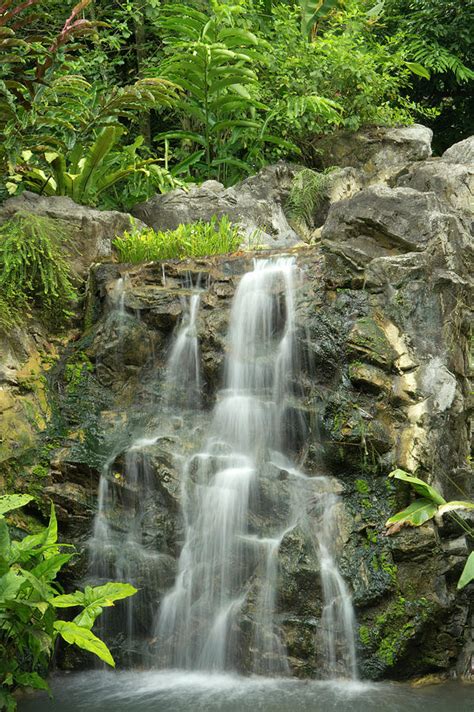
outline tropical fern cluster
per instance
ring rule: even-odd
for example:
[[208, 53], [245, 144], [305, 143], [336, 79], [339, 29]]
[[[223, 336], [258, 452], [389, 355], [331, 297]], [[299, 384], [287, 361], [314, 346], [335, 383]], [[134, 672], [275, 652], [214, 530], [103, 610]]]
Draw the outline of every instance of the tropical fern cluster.
[[63, 252], [63, 247], [67, 237], [65, 230], [58, 229], [58, 222], [45, 217], [24, 213], [17, 213], [14, 217], [0, 226], [0, 326], [7, 328], [22, 321], [33, 309], [38, 309], [44, 321], [54, 327], [59, 327], [66, 317], [69, 304], [76, 296], [67, 262]]
[[308, 168], [304, 168], [297, 172], [293, 179], [289, 195], [287, 200], [286, 209], [289, 217], [297, 223], [309, 227], [313, 226], [314, 215], [321, 206], [327, 194], [327, 190], [331, 182], [331, 171], [334, 169], [327, 169], [321, 173]]

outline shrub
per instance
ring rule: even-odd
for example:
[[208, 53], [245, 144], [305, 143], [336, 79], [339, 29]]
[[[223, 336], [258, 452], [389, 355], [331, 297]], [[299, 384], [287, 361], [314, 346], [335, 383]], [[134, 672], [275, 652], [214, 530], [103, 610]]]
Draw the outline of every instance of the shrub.
[[157, 260], [190, 257], [197, 257], [236, 251], [243, 239], [238, 226], [232, 224], [226, 215], [219, 220], [214, 215], [209, 222], [200, 221], [179, 225], [177, 229], [172, 231], [161, 231], [155, 232], [151, 227], [142, 231], [134, 230], [125, 233], [114, 240], [113, 244], [122, 262], [136, 263]]
[[[48, 683], [44, 680], [57, 637], [94, 654], [113, 668], [115, 663], [106, 645], [90, 630], [103, 609], [137, 592], [132, 585], [113, 582], [64, 595], [56, 579], [60, 570], [73, 556], [68, 545], [58, 544], [57, 522], [53, 504], [48, 526], [37, 533], [18, 539], [13, 539], [4, 514], [27, 504], [34, 498], [30, 495], [14, 494], [0, 496], [0, 708], [12, 712], [17, 708], [13, 692], [24, 687], [48, 690]], [[62, 608], [77, 608], [81, 609], [72, 621], [59, 620], [57, 610]], [[67, 545], [69, 553], [63, 552]]]
[[24, 319], [33, 306], [40, 310], [44, 319], [52, 326], [59, 326], [67, 314], [67, 306], [76, 295], [71, 280], [69, 268], [62, 250], [62, 246], [67, 238], [66, 232], [59, 227], [57, 222], [48, 218], [25, 213], [19, 213], [0, 226], [0, 291], [2, 295], [0, 302], [0, 327], [8, 328]]

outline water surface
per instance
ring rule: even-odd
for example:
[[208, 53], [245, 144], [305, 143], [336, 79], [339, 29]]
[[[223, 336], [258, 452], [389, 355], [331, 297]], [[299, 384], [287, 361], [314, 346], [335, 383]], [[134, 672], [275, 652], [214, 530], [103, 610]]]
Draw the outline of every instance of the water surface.
[[327, 712], [334, 710], [346, 712], [474, 712], [474, 686], [451, 683], [429, 686], [416, 689], [405, 684], [389, 683], [335, 682], [298, 681], [293, 679], [247, 678], [224, 674], [210, 674], [167, 670], [154, 672], [111, 672], [97, 671], [52, 677], [53, 701], [41, 694], [21, 701], [18, 712]]

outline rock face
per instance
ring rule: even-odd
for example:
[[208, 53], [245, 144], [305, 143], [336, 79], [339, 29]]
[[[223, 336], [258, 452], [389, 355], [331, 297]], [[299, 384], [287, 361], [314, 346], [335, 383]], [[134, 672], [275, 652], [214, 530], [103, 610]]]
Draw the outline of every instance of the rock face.
[[[386, 477], [395, 466], [407, 469], [440, 489], [448, 500], [473, 497], [473, 476], [467, 465], [470, 447], [469, 322], [472, 287], [473, 244], [463, 175], [471, 175], [456, 149], [452, 173], [444, 172], [447, 158], [428, 160], [430, 132], [414, 127], [395, 134], [398, 139], [408, 130], [412, 152], [393, 162], [392, 185], [363, 183], [362, 190], [347, 188], [331, 203], [322, 232], [322, 244], [292, 250], [303, 277], [295, 295], [296, 331], [301, 367], [294, 386], [293, 413], [306, 425], [305, 437], [293, 443], [292, 456], [309, 476], [327, 475], [343, 502], [339, 513], [338, 564], [352, 592], [357, 617], [359, 666], [362, 677], [398, 679], [455, 669], [465, 675], [470, 664], [472, 587], [456, 592], [456, 583], [473, 543], [447, 518], [384, 537], [384, 521], [411, 501], [409, 488]], [[202, 370], [202, 420], [181, 413], [170, 419], [167, 437], [146, 446], [150, 493], [146, 504], [144, 542], [161, 558], [153, 596], [145, 592], [138, 602], [141, 635], [148, 636], [155, 608], [174, 579], [183, 536], [180, 508], [180, 463], [205, 435], [209, 416], [221, 379], [231, 301], [242, 275], [252, 268], [253, 254], [137, 265], [100, 264], [91, 269], [83, 332], [48, 354], [42, 334], [23, 335], [17, 344], [5, 339], [0, 391], [16, 402], [37, 400], [36, 384], [40, 382], [44, 414], [27, 452], [36, 449], [37, 463], [17, 461], [11, 435], [2, 470], [5, 486], [38, 492], [45, 513], [48, 498], [55, 502], [64, 537], [74, 540], [83, 553], [69, 577], [83, 578], [99, 478], [105, 467], [119, 506], [110, 524], [120, 534], [124, 525], [121, 506], [137, 495], [124, 467], [124, 454], [139, 433], [152, 432], [160, 417], [166, 361], [176, 327], [184, 317], [191, 284], [201, 284], [201, 302], [197, 322]], [[319, 675], [318, 629], [322, 603], [318, 564], [297, 527], [283, 538], [278, 557], [277, 623], [283, 631], [291, 668], [300, 677]], [[260, 522], [284, 515], [285, 468], [276, 468], [264, 478], [249, 517]], [[184, 214], [191, 219], [201, 216], [197, 190], [171, 214], [175, 193], [136, 211], [144, 221], [163, 220], [157, 227], [174, 227]], [[258, 193], [254, 178], [244, 182], [244, 194], [263, 201], [251, 218], [276, 198], [272, 214], [279, 214], [288, 186], [279, 166], [269, 171], [270, 198]], [[212, 205], [232, 205], [227, 191], [212, 184], [203, 187]], [[361, 143], [377, 155], [398, 145], [393, 135], [386, 144]], [[242, 640], [252, 612], [252, 594], [241, 625]], [[24, 377], [20, 371], [33, 355], [39, 362]], [[371, 159], [364, 154], [359, 165], [367, 166]], [[19, 413], [13, 429], [28, 416]], [[46, 380], [39, 374], [47, 364]]]
[[442, 158], [446, 161], [461, 164], [467, 164], [472, 165], [474, 162], [474, 136], [471, 136], [455, 144], [446, 150], [443, 154]]
[[66, 248], [73, 271], [78, 277], [83, 278], [87, 275], [89, 268], [92, 263], [110, 259], [112, 252], [112, 239], [131, 227], [131, 215], [114, 211], [101, 211], [77, 204], [68, 197], [45, 197], [26, 191], [19, 196], [8, 199], [0, 208], [0, 225], [16, 213], [22, 211], [48, 217], [58, 221], [58, 228], [62, 229], [68, 238]]
[[375, 128], [354, 133], [344, 132], [322, 138], [315, 144], [320, 156], [320, 161], [323, 167], [333, 166], [350, 167], [362, 170], [368, 180], [385, 180], [392, 176], [409, 163], [428, 159], [431, 155], [431, 147], [432, 131], [426, 127], [416, 124], [408, 127], [398, 128]]
[[216, 181], [207, 181], [199, 187], [193, 188], [188, 191], [176, 190], [164, 195], [159, 194], [133, 209], [132, 214], [156, 230], [176, 229], [179, 224], [200, 220], [209, 221], [214, 214], [220, 218], [224, 215], [228, 215], [232, 222], [240, 224], [249, 237], [256, 232], [258, 244], [264, 243], [269, 247], [287, 247], [297, 243], [300, 239], [288, 223], [284, 213], [284, 203], [288, 195], [295, 169], [287, 164], [281, 163], [263, 169], [260, 173], [227, 189]]

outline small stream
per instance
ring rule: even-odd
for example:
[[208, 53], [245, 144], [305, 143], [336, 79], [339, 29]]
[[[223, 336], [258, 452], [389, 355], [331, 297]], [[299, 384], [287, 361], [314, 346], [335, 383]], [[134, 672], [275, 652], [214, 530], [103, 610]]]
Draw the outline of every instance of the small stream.
[[304, 681], [258, 677], [245, 678], [227, 674], [166, 671], [119, 672], [97, 671], [52, 677], [53, 701], [44, 694], [21, 701], [18, 712], [265, 712], [326, 712], [333, 710], [341, 712], [472, 712], [474, 708], [474, 687], [468, 684], [450, 683], [415, 688], [399, 683], [368, 683], [345, 681]]

